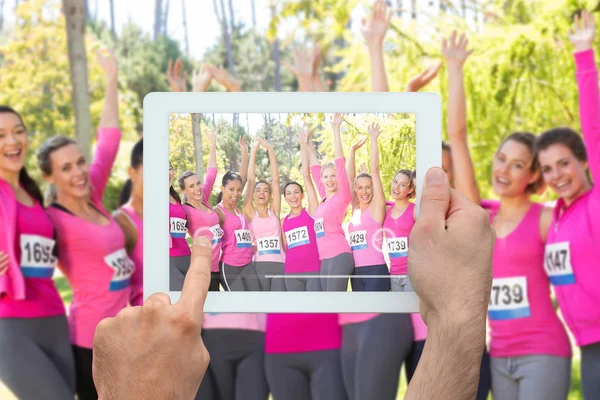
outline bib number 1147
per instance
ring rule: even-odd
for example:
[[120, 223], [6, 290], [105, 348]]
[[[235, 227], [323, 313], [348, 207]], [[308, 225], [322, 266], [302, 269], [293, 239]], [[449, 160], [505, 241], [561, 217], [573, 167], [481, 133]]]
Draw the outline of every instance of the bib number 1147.
[[544, 266], [550, 281], [553, 285], [567, 285], [575, 283], [575, 277], [573, 273], [570, 256], [570, 249], [569, 242], [561, 242], [546, 245], [545, 250], [545, 259]]

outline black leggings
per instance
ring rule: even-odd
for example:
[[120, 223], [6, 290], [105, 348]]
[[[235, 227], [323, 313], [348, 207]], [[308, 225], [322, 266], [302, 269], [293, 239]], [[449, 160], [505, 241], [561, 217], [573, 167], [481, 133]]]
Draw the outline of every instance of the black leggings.
[[98, 396], [93, 379], [92, 368], [92, 349], [84, 348], [73, 345], [73, 352], [75, 360], [76, 372], [76, 391], [78, 400], [94, 400], [98, 399]]
[[[380, 265], [355, 267], [352, 278], [351, 279], [352, 291], [381, 291], [388, 292], [391, 288], [391, 282], [389, 276], [389, 271], [387, 265], [384, 264]], [[385, 275], [389, 277], [386, 278], [361, 278], [366, 275], [376, 275], [381, 276]]]
[[209, 287], [209, 291], [220, 291], [220, 281], [221, 279], [220, 272], [211, 272], [211, 281]]

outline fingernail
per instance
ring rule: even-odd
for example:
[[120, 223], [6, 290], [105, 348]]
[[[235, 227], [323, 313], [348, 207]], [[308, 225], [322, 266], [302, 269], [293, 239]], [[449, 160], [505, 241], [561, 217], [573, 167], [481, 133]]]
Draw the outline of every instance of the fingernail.
[[444, 170], [438, 167], [434, 167], [430, 169], [429, 170], [426, 175], [426, 184], [429, 185], [438, 185], [442, 183], [443, 183], [446, 174]]
[[204, 246], [208, 246], [210, 243], [209, 239], [205, 236], [200, 236], [194, 239], [194, 243], [197, 245]]

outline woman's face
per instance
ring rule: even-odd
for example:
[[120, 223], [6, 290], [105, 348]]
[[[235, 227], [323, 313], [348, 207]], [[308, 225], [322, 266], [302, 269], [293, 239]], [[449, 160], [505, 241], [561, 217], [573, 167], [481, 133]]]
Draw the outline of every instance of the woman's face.
[[223, 203], [231, 206], [235, 206], [241, 197], [242, 193], [242, 182], [236, 179], [234, 179], [227, 182], [226, 186], [222, 186], [223, 197], [222, 201]]
[[409, 177], [402, 173], [397, 173], [393, 180], [391, 185], [392, 197], [395, 200], [403, 200], [407, 198], [412, 193], [413, 189], [411, 186], [411, 181]]
[[498, 150], [494, 158], [492, 170], [492, 185], [495, 193], [499, 196], [510, 197], [519, 196], [525, 193], [528, 185], [533, 183], [539, 178], [539, 172], [531, 172], [531, 166], [533, 162], [533, 155], [526, 145], [514, 140], [507, 140]]
[[301, 189], [298, 185], [294, 184], [288, 186], [285, 190], [284, 197], [289, 206], [293, 209], [297, 208], [302, 207], [304, 194], [302, 193]]
[[0, 170], [6, 171], [10, 173], [17, 173], [23, 168], [25, 161], [25, 157], [28, 147], [28, 135], [19, 117], [12, 113], [0, 113]]
[[554, 190], [568, 205], [579, 196], [589, 187], [589, 183], [586, 173], [588, 166], [588, 162], [578, 160], [567, 146], [559, 143], [550, 146], [539, 152], [539, 159], [542, 175], [545, 183]]
[[188, 198], [198, 202], [203, 202], [203, 186], [198, 176], [197, 175], [193, 175], [184, 179], [184, 187], [183, 191], [187, 196]]
[[338, 184], [336, 174], [336, 169], [333, 167], [328, 167], [322, 170], [322, 182], [325, 186], [327, 191], [331, 193], [337, 192]]
[[356, 179], [355, 184], [355, 191], [360, 204], [370, 204], [373, 197], [372, 179], [368, 177], [361, 177]]
[[271, 200], [271, 190], [268, 184], [262, 182], [255, 185], [255, 190], [253, 196], [254, 203], [258, 206], [267, 206]]
[[56, 150], [50, 154], [50, 162], [52, 173], [48, 176], [44, 176], [47, 182], [55, 185], [58, 196], [65, 196], [77, 198], [84, 198], [90, 195], [89, 167], [82, 151], [76, 144], [69, 144]]

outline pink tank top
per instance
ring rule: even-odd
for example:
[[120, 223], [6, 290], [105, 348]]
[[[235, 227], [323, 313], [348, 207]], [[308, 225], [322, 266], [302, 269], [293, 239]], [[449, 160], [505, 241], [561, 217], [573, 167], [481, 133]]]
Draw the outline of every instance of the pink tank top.
[[267, 320], [265, 342], [265, 352], [268, 354], [280, 354], [299, 353], [337, 349], [341, 348], [342, 333], [337, 314], [267, 314]]
[[237, 215], [231, 213], [221, 204], [217, 205], [223, 212], [225, 216], [225, 220], [223, 226], [222, 255], [222, 262], [231, 266], [240, 267], [247, 265], [252, 261], [253, 254], [252, 243], [252, 233], [245, 217], [239, 209], [235, 208]]
[[186, 213], [182, 205], [169, 203], [169, 224], [171, 241], [170, 254], [169, 252], [170, 257], [178, 257], [191, 255], [191, 250], [186, 240], [187, 226], [187, 219]]
[[219, 263], [221, 250], [222, 246], [223, 230], [220, 225], [218, 214], [205, 201], [205, 205], [210, 208], [210, 212], [206, 212], [196, 209], [192, 205], [187, 203], [183, 205], [187, 217], [189, 233], [194, 238], [201, 236], [205, 236], [208, 237], [212, 244], [212, 255], [211, 272], [219, 272]]
[[[54, 228], [41, 206], [37, 202], [30, 207], [17, 202], [17, 227], [14, 246], [15, 255], [19, 261], [25, 284], [25, 299], [17, 300], [9, 294], [0, 297], [0, 318], [41, 318], [61, 315], [65, 315], [65, 307], [52, 279], [57, 261], [53, 253], [55, 245]], [[7, 253], [6, 249], [0, 248], [0, 251]]]
[[382, 250], [383, 238], [383, 226], [372, 218], [369, 206], [362, 213], [360, 209], [356, 209], [350, 222], [348, 228], [350, 239], [350, 244], [355, 264], [355, 267], [372, 266], [386, 264]]
[[[497, 238], [494, 248], [493, 259], [493, 284], [488, 312], [490, 329], [490, 354], [494, 357], [508, 357], [543, 354], [564, 357], [571, 357], [571, 346], [565, 329], [554, 310], [550, 295], [549, 281], [544, 270], [544, 245], [539, 230], [542, 205], [534, 203], [514, 231], [504, 238]], [[489, 217], [493, 220], [494, 211]]]
[[358, 314], [340, 313], [338, 319], [339, 325], [345, 325], [365, 322], [381, 314], [376, 313], [374, 314], [372, 313], [362, 313]]
[[256, 247], [256, 253], [254, 254], [253, 261], [260, 262], [273, 262], [284, 263], [286, 256], [282, 245], [281, 232], [281, 225], [279, 219], [268, 209], [268, 217], [264, 218], [259, 217], [257, 210], [250, 224]]
[[301, 213], [294, 217], [289, 214], [285, 217], [283, 224], [283, 230], [286, 240], [286, 250], [285, 273], [310, 272], [320, 271], [320, 262], [314, 227], [314, 220], [304, 208]]
[[264, 332], [266, 328], [266, 314], [244, 314], [236, 313], [238, 314], [222, 313], [205, 313], [203, 320], [203, 329], [229, 329], [246, 330]]
[[393, 207], [389, 208], [386, 214], [384, 222], [384, 230], [386, 237], [386, 247], [390, 260], [390, 274], [395, 275], [404, 275], [408, 273], [408, 255], [409, 239], [410, 233], [415, 222], [414, 213], [415, 204], [411, 202], [401, 216], [396, 219], [392, 218], [392, 213]]
[[426, 340], [428, 329], [421, 316], [419, 313], [412, 313], [411, 318], [413, 326], [414, 341], [421, 341]]
[[120, 208], [131, 220], [137, 228], [138, 237], [136, 245], [131, 255], [129, 256], [135, 265], [135, 269], [131, 277], [130, 284], [131, 282], [131, 289], [130, 304], [133, 306], [139, 306], [143, 305], [143, 227], [143, 219], [136, 213], [134, 209], [127, 205], [125, 205]]

